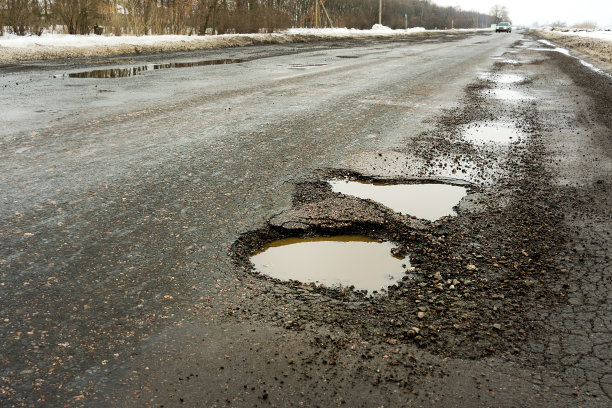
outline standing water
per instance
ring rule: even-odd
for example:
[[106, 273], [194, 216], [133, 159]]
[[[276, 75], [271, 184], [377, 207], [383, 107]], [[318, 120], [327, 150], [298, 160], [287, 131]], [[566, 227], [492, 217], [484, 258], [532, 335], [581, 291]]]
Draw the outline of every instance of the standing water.
[[400, 280], [404, 275], [409, 263], [408, 257], [403, 259], [392, 256], [391, 251], [395, 246], [391, 243], [377, 240], [363, 236], [344, 235], [344, 236], [309, 238], [290, 238], [272, 242], [261, 251], [250, 257], [256, 271], [274, 278], [322, 284], [332, 287], [341, 286], [354, 286], [355, 290], [381, 291]]
[[72, 73], [67, 74], [69, 78], [112, 78], [131, 77], [147, 71], [152, 71], [165, 69], [184, 68], [212, 65], [223, 65], [243, 62], [243, 60], [237, 59], [220, 59], [216, 60], [209, 60], [190, 62], [176, 62], [160, 64], [152, 64], [127, 68], [100, 69], [96, 70]]
[[462, 134], [466, 140], [476, 144], [492, 144], [490, 143], [505, 145], [518, 142], [526, 135], [509, 123], [499, 122], [485, 123], [487, 122], [480, 122], [464, 127]]
[[445, 216], [456, 215], [452, 208], [467, 194], [466, 187], [443, 184], [402, 184], [392, 185], [340, 180], [332, 180], [330, 183], [334, 192], [355, 196], [364, 199], [370, 199], [378, 202], [400, 213], [432, 221], [437, 220]]

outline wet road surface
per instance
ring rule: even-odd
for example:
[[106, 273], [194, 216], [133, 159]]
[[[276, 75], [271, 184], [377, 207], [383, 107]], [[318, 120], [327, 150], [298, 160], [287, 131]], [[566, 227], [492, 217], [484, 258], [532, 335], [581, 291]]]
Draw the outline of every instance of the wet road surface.
[[[1, 200], [0, 297], [2, 405], [199, 406], [307, 405], [397, 406], [402, 404], [452, 406], [458, 401], [471, 405], [608, 406], [612, 390], [609, 235], [610, 141], [609, 83], [566, 56], [533, 50], [537, 42], [520, 34], [494, 35], [489, 33], [398, 41], [382, 40], [253, 47], [182, 54], [132, 57], [122, 60], [39, 63], [0, 71], [2, 98], [0, 141]], [[437, 259], [459, 260], [461, 273], [422, 254], [414, 301], [392, 295], [389, 300], [347, 299], [250, 275], [236, 265], [230, 249], [241, 235], [268, 226], [306, 225], [323, 232], [323, 219], [346, 227], [367, 219], [372, 230], [390, 224], [417, 231], [417, 248], [427, 242]], [[399, 215], [347, 198], [340, 199], [318, 185], [323, 169], [343, 169], [374, 177], [451, 177], [472, 182], [473, 189], [453, 221], [406, 224]], [[125, 78], [72, 78], [65, 74], [87, 70], [222, 59], [242, 60], [231, 64], [147, 71]], [[498, 123], [523, 131], [523, 143], [496, 146], [467, 142], [461, 133], [468, 126]], [[516, 74], [525, 79], [507, 85], [490, 74]], [[520, 286], [512, 287], [520, 271]]]

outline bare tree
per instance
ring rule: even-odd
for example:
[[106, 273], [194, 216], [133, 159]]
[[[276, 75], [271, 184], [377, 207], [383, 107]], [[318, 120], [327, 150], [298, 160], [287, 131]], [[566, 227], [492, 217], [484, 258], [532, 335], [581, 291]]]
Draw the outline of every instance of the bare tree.
[[551, 23], [552, 28], [553, 27], [563, 28], [567, 27], [567, 24], [565, 22], [558, 20]]
[[14, 33], [18, 35], [24, 35], [30, 32], [40, 35], [42, 31], [41, 10], [39, 3], [35, 0], [4, 0], [2, 6], [2, 10], [4, 17], [4, 22], [10, 29]]
[[589, 29], [593, 30], [598, 28], [597, 23], [596, 23], [593, 21], [583, 21], [583, 22], [572, 25], [572, 28], [581, 29]]
[[4, 34], [5, 16], [5, 9], [6, 7], [5, 2], [6, 4], [5, 0], [0, 0], [0, 36]]
[[497, 4], [491, 8], [491, 9], [490, 13], [494, 20], [495, 25], [496, 24], [503, 21], [509, 21], [509, 15], [508, 10], [505, 6]]
[[[105, 25], [105, 32], [119, 35], [126, 33], [139, 35], [154, 34], [208, 34], [269, 32], [290, 27], [313, 27], [317, 20], [339, 27], [368, 29], [378, 20], [379, 0], [0, 0], [0, 19], [14, 31], [18, 33], [36, 32], [36, 28], [59, 23], [71, 34], [87, 34], [97, 25]], [[419, 26], [427, 28], [441, 28], [448, 27], [467, 28], [481, 26], [493, 17], [486, 15], [453, 7], [440, 7], [430, 0], [384, 0], [382, 19], [383, 24], [395, 29]], [[501, 18], [507, 19], [507, 11], [499, 5]], [[316, 7], [317, 3], [324, 6], [325, 17], [321, 16], [323, 7]]]
[[55, 14], [65, 27], [69, 34], [89, 34], [97, 20], [100, 18], [98, 9], [100, 4], [97, 0], [55, 0], [53, 4], [53, 10]]

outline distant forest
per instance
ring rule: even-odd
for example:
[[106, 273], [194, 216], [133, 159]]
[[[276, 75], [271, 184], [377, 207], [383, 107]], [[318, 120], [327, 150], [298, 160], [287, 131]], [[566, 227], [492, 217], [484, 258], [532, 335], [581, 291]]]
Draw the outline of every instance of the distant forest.
[[[329, 26], [368, 29], [378, 22], [379, 0], [317, 0], [293, 0], [0, 0], [0, 34], [5, 31], [19, 35], [40, 34], [46, 29], [56, 29], [71, 34], [84, 34], [95, 33], [144, 35], [149, 34], [185, 34], [196, 35], [238, 33], [267, 33], [291, 27], [325, 27]], [[441, 7], [428, 0], [383, 0], [382, 15], [382, 24], [397, 30], [406, 27], [445, 28], [464, 28], [487, 27], [495, 17], [452, 7]]]

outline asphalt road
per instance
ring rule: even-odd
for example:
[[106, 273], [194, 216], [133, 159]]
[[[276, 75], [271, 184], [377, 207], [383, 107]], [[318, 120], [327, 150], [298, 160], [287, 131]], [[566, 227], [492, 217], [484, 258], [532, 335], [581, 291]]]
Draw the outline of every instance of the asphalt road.
[[[475, 406], [609, 406], [612, 393], [610, 281], [610, 81], [569, 57], [545, 50], [534, 40], [523, 36], [489, 33], [394, 40], [377, 39], [280, 45], [100, 60], [58, 61], [1, 67], [0, 192], [0, 369], [2, 406], [226, 406], [280, 405], [453, 406], [458, 402]], [[398, 235], [413, 227], [424, 239], [416, 247], [443, 235], [450, 244], [440, 258], [477, 264], [477, 287], [458, 297], [471, 299], [460, 314], [445, 311], [464, 304], [443, 290], [428, 303], [425, 320], [398, 300], [352, 299], [350, 309], [332, 293], [321, 293], [247, 274], [233, 246], [241, 236], [294, 222], [306, 231], [325, 232], [321, 212], [333, 204], [330, 224], [342, 219], [344, 228], [372, 216], [373, 231], [397, 224]], [[452, 177], [472, 183], [472, 201], [464, 203], [455, 221], [407, 225], [386, 210], [376, 216], [364, 209], [347, 222], [346, 201], [338, 202], [318, 182], [341, 168], [370, 177]], [[465, 125], [512, 124], [529, 141], [515, 147], [466, 147], [459, 141]], [[97, 79], [70, 78], [65, 74], [95, 69], [180, 61], [227, 59], [240, 59], [237, 63], [150, 71], [127, 78]], [[436, 270], [451, 278], [460, 272], [421, 256], [422, 288]], [[387, 316], [412, 312], [404, 324], [422, 331], [421, 335], [386, 331]], [[359, 330], [343, 324], [358, 317], [366, 322]], [[308, 206], [315, 196], [324, 198], [316, 208]], [[505, 81], [503, 74], [519, 75], [518, 81]], [[455, 243], [447, 230], [463, 234]], [[383, 316], [368, 323], [368, 314]]]

